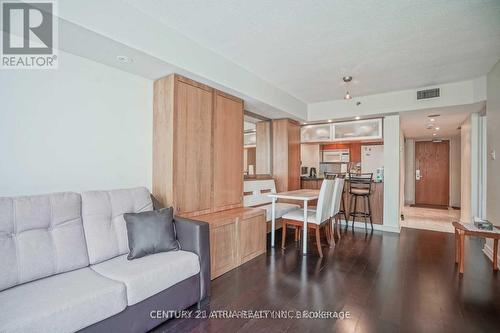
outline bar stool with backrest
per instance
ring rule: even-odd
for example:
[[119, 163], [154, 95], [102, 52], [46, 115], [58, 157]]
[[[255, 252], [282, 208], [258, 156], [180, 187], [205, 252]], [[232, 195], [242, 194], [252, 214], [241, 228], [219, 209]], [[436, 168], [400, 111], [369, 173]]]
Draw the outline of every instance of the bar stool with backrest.
[[[330, 216], [332, 201], [334, 182], [334, 180], [325, 179], [321, 186], [316, 211], [312, 211], [308, 210], [308, 216], [307, 227], [315, 230], [316, 240], [318, 252], [320, 257], [323, 257], [320, 238], [320, 229], [324, 227], [330, 227], [329, 220], [330, 222]], [[304, 216], [303, 209], [297, 209], [282, 216], [282, 248], [285, 248], [287, 226], [304, 227]], [[303, 240], [301, 241], [307, 241], [307, 239]]]
[[[365, 223], [365, 231], [367, 231], [367, 219], [369, 219], [372, 232], [373, 230], [373, 225], [372, 221], [370, 200], [372, 181], [373, 177], [373, 173], [367, 173], [361, 174], [349, 173], [349, 194], [351, 195], [350, 202], [349, 210], [350, 210], [349, 216], [352, 217], [352, 228], [354, 231], [354, 222], [356, 217], [363, 218]], [[360, 198], [364, 201], [363, 206], [363, 211], [357, 210], [358, 198]], [[353, 205], [353, 200], [354, 202], [354, 208]]]

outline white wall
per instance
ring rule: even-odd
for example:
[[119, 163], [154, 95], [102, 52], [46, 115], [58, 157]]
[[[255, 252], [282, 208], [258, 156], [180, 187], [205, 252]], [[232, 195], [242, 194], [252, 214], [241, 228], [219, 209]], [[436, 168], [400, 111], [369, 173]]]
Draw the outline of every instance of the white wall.
[[59, 70], [5, 70], [0, 72], [0, 196], [25, 195], [58, 191], [79, 191], [95, 189], [108, 189], [138, 186], [151, 186], [152, 152], [152, 81], [66, 53], [59, 52]]
[[478, 216], [478, 184], [479, 177], [478, 172], [479, 150], [478, 152], [479, 140], [478, 141], [479, 116], [477, 113], [473, 113], [467, 118], [461, 126], [461, 203], [461, 220], [465, 222], [470, 222], [474, 216]]
[[[487, 193], [486, 197], [487, 205], [487, 217], [494, 225], [500, 225], [500, 168], [499, 157], [500, 151], [500, 60], [487, 76], [487, 104], [486, 108], [487, 114], [487, 143], [488, 147], [487, 174]], [[491, 257], [492, 253], [492, 241], [487, 241], [485, 248], [485, 252]], [[493, 159], [491, 153], [495, 151], [496, 159]]]
[[400, 228], [400, 216], [401, 190], [400, 186], [402, 174], [400, 176], [401, 166], [400, 161], [403, 153], [401, 145], [400, 124], [400, 118], [398, 114], [384, 117], [384, 197], [383, 226], [385, 231], [399, 232]]

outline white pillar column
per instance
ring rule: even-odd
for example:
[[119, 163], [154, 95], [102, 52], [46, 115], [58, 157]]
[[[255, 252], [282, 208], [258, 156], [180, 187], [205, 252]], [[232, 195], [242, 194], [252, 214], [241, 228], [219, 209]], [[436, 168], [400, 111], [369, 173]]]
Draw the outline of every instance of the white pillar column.
[[384, 117], [384, 198], [383, 225], [384, 231], [396, 232], [400, 233], [400, 197], [401, 193], [400, 182], [400, 171], [401, 151], [401, 141], [400, 118], [398, 114]]

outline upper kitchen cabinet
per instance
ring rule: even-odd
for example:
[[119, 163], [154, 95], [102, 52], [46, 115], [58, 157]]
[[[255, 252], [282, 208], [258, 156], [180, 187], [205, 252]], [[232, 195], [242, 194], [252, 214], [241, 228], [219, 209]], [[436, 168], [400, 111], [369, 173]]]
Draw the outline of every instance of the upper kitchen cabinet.
[[320, 124], [316, 125], [307, 125], [301, 127], [301, 142], [313, 142], [330, 141], [332, 137], [331, 128], [332, 130], [331, 124]]
[[369, 119], [367, 120], [362, 120], [349, 122], [335, 123], [331, 125], [333, 125], [332, 136], [333, 141], [339, 141], [362, 140], [371, 140], [382, 139], [382, 119]]
[[243, 178], [241, 172], [243, 165], [243, 101], [202, 84], [178, 75], [171, 75], [154, 82], [153, 125], [153, 195], [164, 207], [173, 206], [176, 215], [193, 216], [214, 212], [219, 210], [242, 206]]
[[383, 138], [382, 127], [382, 119], [369, 119], [367, 120], [361, 120], [348, 122], [330, 123], [326, 124], [308, 125], [301, 127], [301, 142], [305, 143], [308, 142], [334, 142], [343, 141], [366, 140], [378, 140]]

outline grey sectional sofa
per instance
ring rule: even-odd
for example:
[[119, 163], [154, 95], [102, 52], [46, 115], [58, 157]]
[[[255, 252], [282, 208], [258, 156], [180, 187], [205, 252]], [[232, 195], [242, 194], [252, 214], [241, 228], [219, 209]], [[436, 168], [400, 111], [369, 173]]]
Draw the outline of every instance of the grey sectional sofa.
[[210, 264], [208, 224], [181, 218], [175, 218], [176, 231], [181, 247], [180, 251], [160, 253], [129, 261], [126, 257], [128, 252], [128, 243], [123, 213], [153, 210], [150, 194], [145, 187], [121, 190], [85, 192], [81, 194], [69, 192], [25, 197], [0, 198], [0, 332], [73, 332], [77, 331], [98, 332], [145, 332], [167, 320], [170, 310], [182, 310], [207, 299], [209, 293], [210, 275]]

